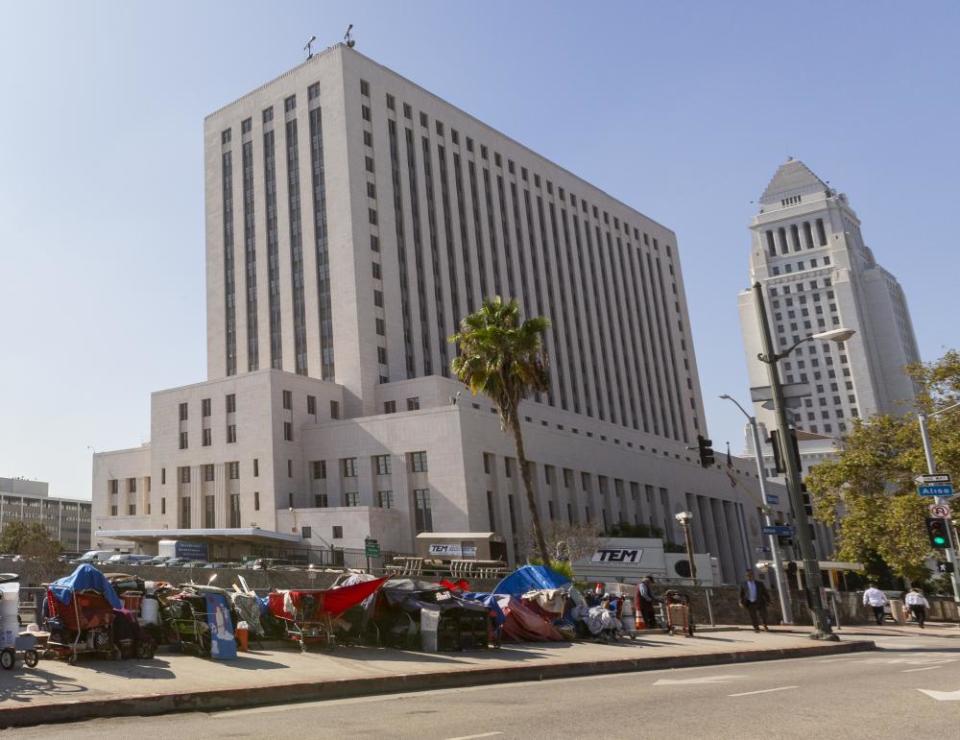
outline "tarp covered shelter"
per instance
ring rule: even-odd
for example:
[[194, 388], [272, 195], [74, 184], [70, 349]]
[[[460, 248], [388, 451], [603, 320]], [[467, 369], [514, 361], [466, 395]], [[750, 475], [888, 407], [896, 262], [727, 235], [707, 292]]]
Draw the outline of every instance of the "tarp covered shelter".
[[114, 609], [122, 609], [123, 605], [110, 582], [100, 571], [88, 564], [80, 564], [73, 573], [50, 584], [49, 589], [61, 604], [70, 604], [74, 593], [85, 591], [94, 591], [103, 595]]
[[555, 589], [569, 584], [569, 579], [546, 566], [536, 565], [528, 565], [520, 568], [500, 581], [492, 592], [496, 594], [506, 594], [519, 596], [530, 591], [548, 589]]

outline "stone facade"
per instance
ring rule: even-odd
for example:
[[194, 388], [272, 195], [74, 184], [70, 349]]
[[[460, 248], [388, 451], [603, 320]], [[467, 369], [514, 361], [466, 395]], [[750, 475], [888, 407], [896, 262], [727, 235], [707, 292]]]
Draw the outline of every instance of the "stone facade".
[[[186, 537], [199, 528], [224, 532], [241, 527], [284, 535], [269, 546], [287, 550], [292, 535], [312, 554], [332, 548], [356, 549], [371, 535], [384, 550], [412, 552], [417, 531], [495, 531], [506, 538], [511, 562], [525, 558], [530, 521], [513, 447], [488, 400], [471, 398], [449, 375], [453, 348], [447, 340], [463, 316], [493, 294], [517, 298], [525, 315], [549, 315], [550, 388], [521, 409], [542, 519], [605, 528], [617, 522], [653, 525], [678, 542], [674, 514], [692, 509], [697, 550], [717, 556], [724, 580], [734, 580], [760, 547], [757, 477], [737, 458], [729, 468], [703, 470], [691, 449], [706, 428], [677, 245], [673, 232], [404, 78], [339, 44], [208, 116], [205, 125], [208, 381], [153, 394], [150, 444], [138, 449], [97, 454], [93, 463], [97, 542], [123, 541], [122, 533], [149, 529]], [[111, 493], [120, 477], [143, 478], [147, 493]]]

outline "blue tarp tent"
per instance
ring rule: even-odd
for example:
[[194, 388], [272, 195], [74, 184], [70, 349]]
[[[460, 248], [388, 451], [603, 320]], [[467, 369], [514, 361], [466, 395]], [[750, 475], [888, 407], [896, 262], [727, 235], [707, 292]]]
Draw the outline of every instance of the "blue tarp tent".
[[517, 596], [532, 590], [560, 588], [570, 582], [566, 577], [545, 566], [537, 565], [528, 565], [520, 568], [502, 580], [493, 591], [494, 594], [507, 594]]
[[57, 599], [63, 604], [71, 603], [73, 592], [91, 590], [102, 594], [113, 607], [117, 609], [123, 608], [123, 604], [110, 583], [100, 571], [88, 564], [83, 564], [78, 566], [72, 574], [51, 583], [49, 588]]
[[497, 601], [496, 595], [492, 593], [472, 592], [463, 592], [455, 595], [465, 600], [474, 601], [484, 604], [493, 614], [496, 625], [501, 626], [504, 622], [506, 618]]

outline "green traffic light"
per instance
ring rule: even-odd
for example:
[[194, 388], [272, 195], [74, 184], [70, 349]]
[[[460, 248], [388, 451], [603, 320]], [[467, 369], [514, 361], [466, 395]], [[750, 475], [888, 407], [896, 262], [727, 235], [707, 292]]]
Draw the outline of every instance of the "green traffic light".
[[938, 546], [946, 545], [946, 541], [945, 537], [941, 536], [937, 535], [939, 536], [934, 536], [934, 544]]

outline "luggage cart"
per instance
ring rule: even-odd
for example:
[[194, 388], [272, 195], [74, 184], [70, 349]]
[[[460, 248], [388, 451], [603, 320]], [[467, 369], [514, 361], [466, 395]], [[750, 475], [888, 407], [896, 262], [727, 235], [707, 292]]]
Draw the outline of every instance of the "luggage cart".
[[47, 595], [48, 614], [45, 623], [50, 636], [46, 644], [46, 653], [61, 659], [65, 658], [72, 666], [80, 654], [100, 654], [115, 659], [120, 659], [120, 652], [112, 639], [113, 608], [103, 595], [94, 591], [73, 591], [68, 605], [60, 602], [52, 591], [48, 590]]
[[694, 634], [694, 625], [689, 604], [689, 595], [676, 590], [668, 590], [663, 594], [662, 609], [666, 631], [671, 634], [681, 633], [691, 638]]
[[387, 579], [383, 578], [342, 587], [320, 590], [292, 590], [271, 592], [268, 596], [269, 613], [284, 624], [287, 639], [299, 643], [301, 650], [305, 652], [309, 643], [320, 643], [331, 649], [335, 647], [336, 641], [334, 619], [365, 600], [379, 589]]

